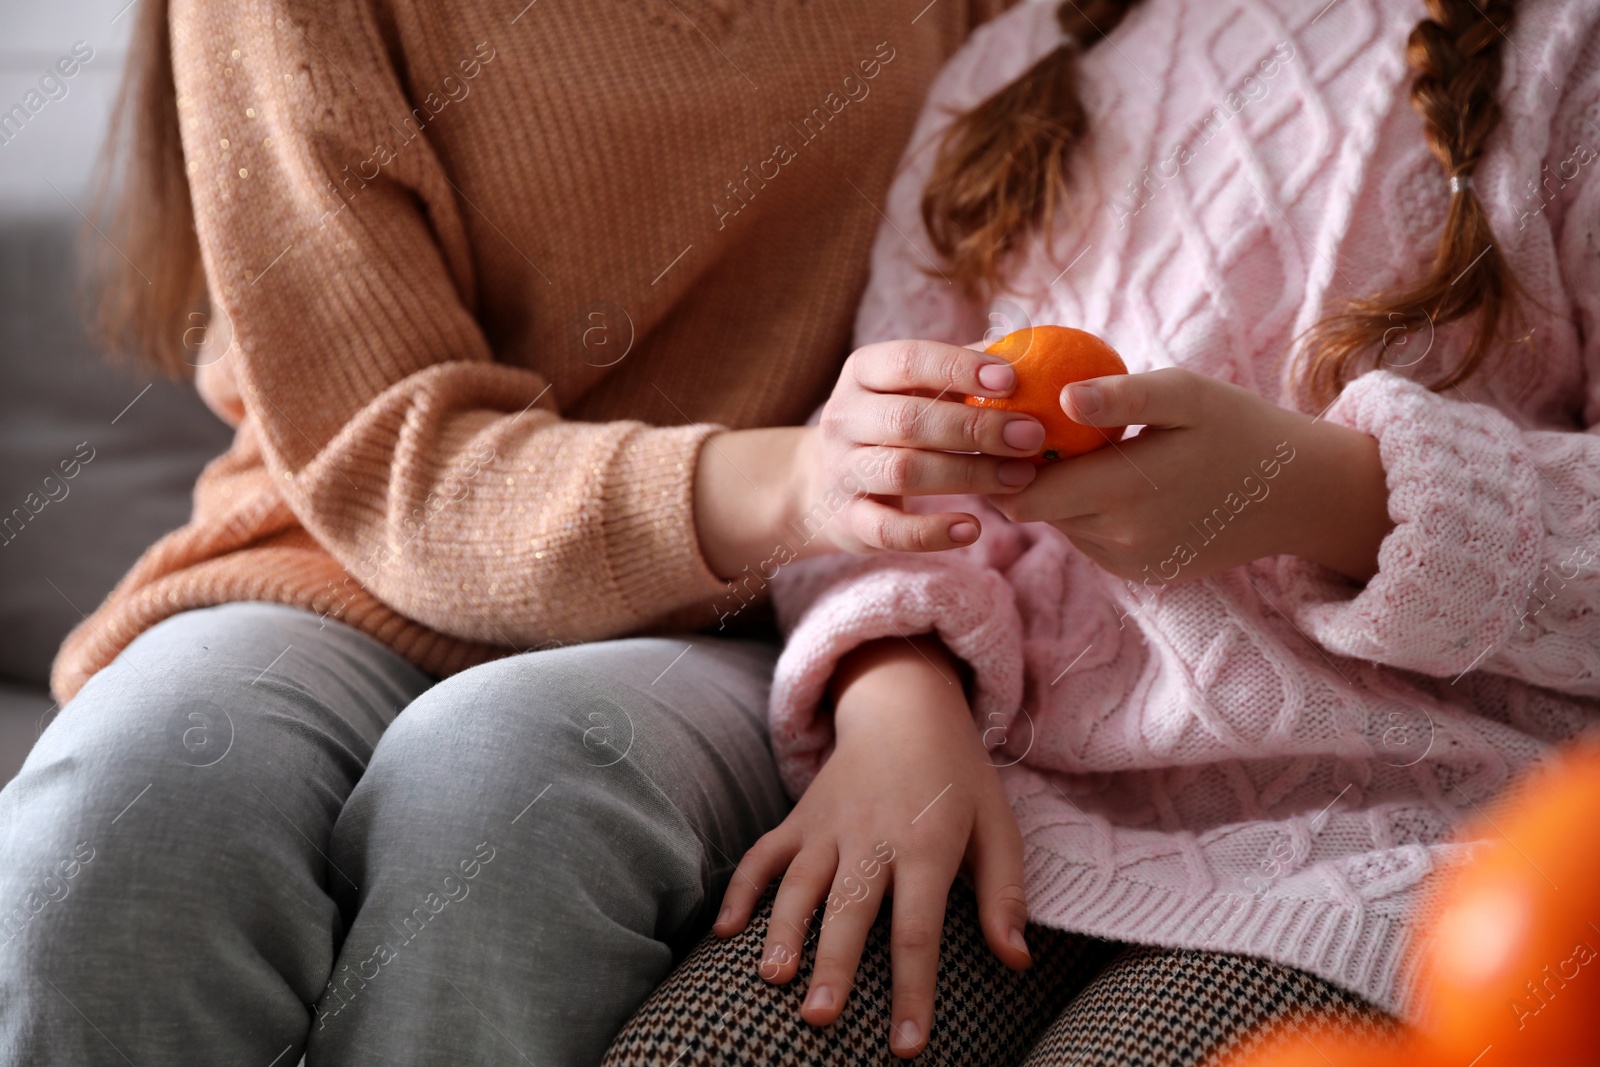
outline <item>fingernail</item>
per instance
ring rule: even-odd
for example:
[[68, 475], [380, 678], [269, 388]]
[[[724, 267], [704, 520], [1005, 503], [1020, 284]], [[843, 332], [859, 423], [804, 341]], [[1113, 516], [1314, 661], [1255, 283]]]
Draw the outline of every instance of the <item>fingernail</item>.
[[1078, 413], [1091, 417], [1102, 409], [1102, 400], [1098, 386], [1079, 383], [1068, 386], [1069, 395], [1074, 408]]
[[764, 981], [776, 981], [789, 957], [784, 946], [776, 945], [764, 958], [758, 968], [758, 972]]
[[1008, 935], [1008, 940], [1012, 947], [1025, 954], [1031, 955], [1022, 932], [1022, 930], [1013, 928]]
[[1020, 450], [1037, 451], [1044, 443], [1045, 431], [1042, 424], [1031, 419], [1015, 419], [1008, 422], [1002, 429], [1002, 439], [1009, 446]]
[[1028, 484], [1036, 477], [1037, 469], [1033, 464], [1025, 460], [1013, 460], [1002, 461], [998, 466], [997, 474], [1001, 483], [1009, 487], [1020, 487]]
[[977, 537], [979, 532], [977, 526], [969, 522], [959, 522], [952, 525], [949, 530], [949, 535], [953, 541], [963, 544], [974, 541]]
[[978, 369], [977, 374], [979, 382], [985, 389], [993, 391], [1003, 391], [1011, 388], [1014, 383], [1015, 374], [1010, 364], [1003, 363], [986, 363]]
[[813, 986], [808, 994], [805, 1005], [807, 1009], [824, 1011], [833, 1009], [835, 1003], [834, 994], [829, 986]]
[[725, 923], [731, 918], [732, 912], [731, 907], [723, 907], [719, 913], [715, 921], [714, 925], [721, 925]]
[[899, 1043], [902, 1048], [914, 1048], [918, 1043], [921, 1037], [921, 1030], [913, 1020], [905, 1020], [897, 1026], [896, 1031]]

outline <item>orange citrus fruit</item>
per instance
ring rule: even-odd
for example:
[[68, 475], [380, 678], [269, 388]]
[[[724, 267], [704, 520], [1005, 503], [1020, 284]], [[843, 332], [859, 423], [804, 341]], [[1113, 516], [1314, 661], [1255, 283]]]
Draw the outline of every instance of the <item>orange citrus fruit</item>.
[[1106, 342], [1087, 332], [1062, 326], [1037, 326], [1014, 331], [988, 347], [986, 353], [1002, 357], [1016, 369], [1017, 385], [1011, 396], [1003, 398], [968, 396], [965, 401], [967, 405], [1020, 412], [1038, 419], [1046, 430], [1043, 446], [1032, 462], [1042, 465], [1089, 452], [1120, 439], [1122, 427], [1091, 427], [1072, 420], [1060, 405], [1061, 390], [1070, 383], [1102, 376], [1128, 373], [1122, 358]]
[[1439, 1062], [1477, 1062], [1478, 1067], [1531, 1064], [1549, 1067], [1600, 1063], [1600, 864], [1594, 829], [1600, 824], [1600, 751], [1592, 743], [1571, 747], [1555, 766], [1535, 772], [1507, 794], [1477, 825], [1472, 836], [1486, 841], [1483, 851], [1456, 875], [1425, 945], [1423, 970], [1430, 1010], [1425, 1012], [1424, 1033], [1440, 1051]]
[[[1433, 1061], [1413, 1037], [1404, 1033], [1388, 1036], [1364, 1033], [1346, 1023], [1342, 1026], [1337, 1016], [1329, 1015], [1321, 1019], [1307, 1018], [1271, 1019], [1230, 1051], [1203, 1061], [1211, 1067], [1447, 1067]], [[1463, 1063], [1448, 1067], [1467, 1067]]]
[[1600, 850], [1594, 844], [1595, 827], [1600, 824], [1600, 744], [1584, 741], [1568, 748], [1553, 767], [1541, 768], [1513, 786], [1466, 836], [1484, 845], [1447, 883], [1440, 907], [1421, 940], [1421, 1021], [1398, 1040], [1364, 1037], [1329, 1024], [1313, 1041], [1271, 1041], [1246, 1055], [1211, 1061], [1221, 1067], [1351, 1067], [1397, 1063], [1412, 1067], [1574, 1067], [1600, 1063]]

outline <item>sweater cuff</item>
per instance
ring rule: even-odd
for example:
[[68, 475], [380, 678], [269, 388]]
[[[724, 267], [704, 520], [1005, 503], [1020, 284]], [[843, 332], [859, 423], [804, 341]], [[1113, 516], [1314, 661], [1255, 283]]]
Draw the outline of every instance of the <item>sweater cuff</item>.
[[[796, 799], [805, 792], [833, 748], [832, 715], [819, 714], [829, 684], [842, 658], [854, 648], [880, 638], [936, 632], [951, 653], [968, 663], [974, 673], [973, 714], [985, 731], [985, 742], [1004, 740], [1008, 726], [1020, 707], [1023, 685], [1022, 628], [1012, 589], [998, 573], [910, 557], [886, 565], [885, 556], [825, 558], [790, 565], [777, 592], [780, 620], [790, 632], [776, 669], [770, 700], [771, 744], [784, 786]], [[797, 594], [806, 604], [791, 630], [788, 623]]]
[[715, 425], [698, 424], [671, 428], [639, 427], [621, 440], [603, 472], [603, 558], [610, 564], [613, 589], [636, 621], [643, 623], [725, 590], [728, 584], [716, 576], [703, 556], [694, 519], [694, 479], [699, 451], [707, 437], [723, 428]]
[[1466, 672], [1505, 642], [1515, 629], [1540, 560], [1543, 535], [1537, 469], [1518, 445], [1519, 431], [1509, 419], [1491, 407], [1447, 399], [1389, 371], [1372, 371], [1349, 385], [1324, 417], [1377, 438], [1386, 475], [1389, 515], [1396, 525], [1380, 545], [1377, 574], [1358, 592], [1331, 571], [1296, 557], [1281, 557], [1279, 574], [1298, 623], [1317, 641], [1336, 653], [1445, 678]]

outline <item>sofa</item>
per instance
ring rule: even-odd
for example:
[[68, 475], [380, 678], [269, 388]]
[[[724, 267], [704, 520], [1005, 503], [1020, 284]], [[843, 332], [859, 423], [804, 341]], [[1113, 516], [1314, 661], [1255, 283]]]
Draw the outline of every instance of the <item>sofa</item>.
[[58, 711], [48, 692], [50, 662], [66, 633], [98, 604], [144, 548], [188, 518], [193, 483], [204, 464], [227, 448], [232, 432], [200, 402], [191, 385], [108, 364], [89, 341], [77, 258], [86, 251], [82, 219], [63, 205], [61, 212], [0, 219], [0, 785], [12, 778], [41, 731]]

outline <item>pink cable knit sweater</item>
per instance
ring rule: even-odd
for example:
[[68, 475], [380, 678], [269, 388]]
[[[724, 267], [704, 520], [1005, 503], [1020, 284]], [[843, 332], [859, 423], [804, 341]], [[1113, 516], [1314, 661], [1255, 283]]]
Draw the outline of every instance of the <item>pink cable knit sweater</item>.
[[[1381, 546], [1379, 574], [1362, 588], [1294, 557], [1270, 558], [1202, 579], [1128, 584], [1101, 571], [1049, 526], [1014, 526], [988, 508], [981, 542], [947, 555], [820, 559], [785, 567], [774, 592], [788, 640], [771, 698], [773, 741], [790, 791], [803, 792], [832, 745], [819, 702], [840, 655], [868, 639], [933, 630], [974, 669], [974, 712], [1002, 772], [1026, 841], [1027, 885], [1035, 921], [1110, 938], [1256, 955], [1305, 969], [1401, 1013], [1412, 1005], [1411, 932], [1436, 883], [1424, 877], [1472, 847], [1448, 841], [1453, 828], [1552, 744], [1596, 723], [1600, 697], [1600, 185], [1600, 6], [1580, 0], [1528, 0], [1504, 54], [1503, 122], [1475, 179], [1505, 253], [1530, 296], [1532, 336], [1467, 386], [1438, 396], [1414, 384], [1462, 343], [1456, 330], [1410, 340], [1406, 359], [1356, 380], [1325, 415], [1379, 440], [1396, 527]], [[1082, 65], [1095, 142], [1077, 161], [1070, 208], [1055, 234], [1054, 257], [1036, 240], [1017, 266], [1015, 303], [973, 309], [926, 267], [935, 259], [917, 214], [936, 136], [950, 112], [981, 100], [1057, 43], [1052, 3], [1029, 2], [979, 32], [945, 69], [928, 102], [879, 232], [857, 343], [909, 336], [964, 343], [984, 333], [986, 311], [1085, 328], [1109, 339], [1135, 371], [1181, 364], [1285, 403], [1284, 352], [1333, 300], [1413, 277], [1431, 254], [1448, 206], [1447, 186], [1408, 100], [1405, 36], [1425, 12], [1419, 0], [1146, 0]]]

